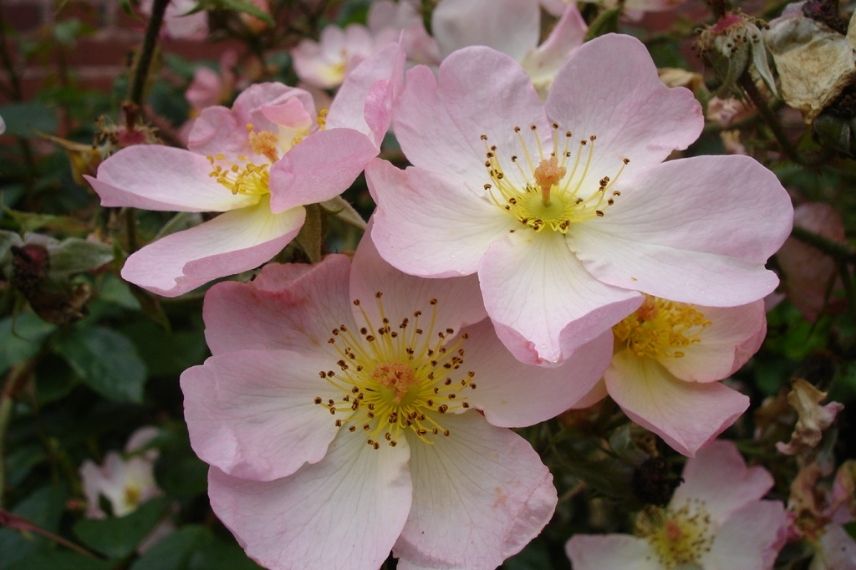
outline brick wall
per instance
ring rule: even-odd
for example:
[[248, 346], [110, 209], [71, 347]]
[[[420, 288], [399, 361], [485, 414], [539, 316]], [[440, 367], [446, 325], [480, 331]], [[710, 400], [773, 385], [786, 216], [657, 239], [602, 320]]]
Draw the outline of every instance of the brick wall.
[[[41, 88], [56, 84], [64, 73], [84, 86], [96, 89], [109, 89], [117, 75], [125, 71], [142, 39], [146, 18], [140, 14], [129, 15], [122, 10], [117, 0], [0, 0], [0, 12], [8, 30], [7, 47], [20, 77], [25, 100], [31, 97]], [[221, 42], [193, 41], [162, 38], [161, 49], [192, 60], [217, 59], [223, 51], [236, 45]], [[50, 39], [52, 25], [77, 19], [92, 30], [71, 46], [64, 46]], [[17, 50], [21, 40], [40, 41], [46, 48], [37, 53], [26, 55]], [[6, 72], [0, 71], [0, 78], [7, 80]], [[0, 93], [0, 102], [5, 102], [4, 96]]]

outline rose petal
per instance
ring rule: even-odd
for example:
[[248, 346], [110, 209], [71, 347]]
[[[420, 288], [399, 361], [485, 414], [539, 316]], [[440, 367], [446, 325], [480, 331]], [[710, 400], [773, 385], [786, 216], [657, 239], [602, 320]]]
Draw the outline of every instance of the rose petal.
[[443, 417], [443, 425], [451, 431], [451, 436], [433, 440], [432, 446], [411, 440], [411, 469], [413, 480], [413, 504], [410, 515], [394, 550], [395, 555], [409, 563], [436, 568], [494, 569], [505, 559], [519, 551], [542, 530], [553, 514], [558, 499], [550, 474], [528, 442], [510, 430], [495, 428], [473, 411], [461, 415]]
[[[271, 570], [306, 568], [336, 568], [346, 564], [348, 568], [371, 570], [381, 566], [399, 535], [410, 510], [412, 487], [407, 463], [409, 455], [406, 442], [402, 441], [397, 447], [384, 446], [376, 450], [366, 444], [364, 434], [341, 430], [322, 462], [302, 468], [292, 476], [269, 482], [260, 482], [233, 478], [212, 467], [209, 473], [209, 494], [214, 512], [234, 535], [250, 557]], [[283, 441], [283, 451], [287, 452], [288, 444]]]
[[477, 45], [487, 46], [500, 51], [519, 61], [531, 50], [535, 48], [540, 34], [540, 16], [538, 0], [441, 0], [432, 13], [432, 32], [438, 43], [442, 54], [447, 55], [460, 48]]
[[635, 570], [661, 570], [662, 566], [657, 559], [655, 554], [646, 540], [628, 535], [615, 534], [609, 535], [585, 535], [579, 534], [572, 537], [566, 546], [566, 552], [572, 563], [574, 570], [599, 570], [631, 568]]
[[609, 393], [631, 420], [661, 436], [673, 448], [684, 455], [692, 456], [703, 446], [732, 424], [749, 407], [749, 398], [719, 383], [691, 383], [678, 380], [654, 359], [638, 357], [629, 350], [624, 350], [614, 355], [612, 363], [603, 376]]
[[[342, 394], [318, 376], [319, 370], [326, 370], [334, 360], [284, 351], [255, 350], [233, 352], [209, 358], [204, 365], [189, 368], [181, 375], [181, 385], [185, 400], [185, 416], [193, 449], [201, 459], [232, 476], [261, 481], [268, 481], [293, 474], [306, 463], [316, 463], [326, 456], [328, 446], [338, 430], [326, 406], [316, 404], [314, 399], [338, 399]], [[288, 453], [282, 453], [283, 442], [288, 442]]]
[[213, 279], [238, 273], [254, 268], [272, 258], [295, 237], [303, 223], [305, 215], [303, 208], [297, 208], [278, 214], [271, 214], [267, 200], [263, 200], [256, 206], [243, 208], [222, 214], [214, 219], [187, 230], [171, 234], [148, 245], [129, 257], [122, 270], [122, 278], [160, 295], [174, 297], [196, 288]]

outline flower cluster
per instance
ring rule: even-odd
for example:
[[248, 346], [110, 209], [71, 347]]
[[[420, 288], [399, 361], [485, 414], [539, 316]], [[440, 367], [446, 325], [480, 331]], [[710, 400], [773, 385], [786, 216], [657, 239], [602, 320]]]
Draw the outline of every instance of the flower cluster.
[[[695, 142], [704, 126], [702, 108], [690, 90], [663, 85], [646, 47], [633, 37], [611, 33], [583, 43], [587, 27], [574, 4], [550, 3], [559, 18], [543, 44], [539, 1], [443, 1], [435, 8], [430, 37], [413, 2], [374, 2], [367, 27], [326, 28], [318, 42], [306, 40], [292, 52], [297, 73], [310, 88], [339, 88], [328, 108], [318, 108], [310, 90], [266, 82], [245, 88], [231, 107], [202, 107], [189, 132], [187, 150], [158, 145], [132, 145], [104, 161], [90, 182], [105, 206], [219, 213], [199, 225], [162, 237], [126, 258], [123, 278], [161, 296], [176, 296], [275, 259], [302, 229], [308, 207], [337, 198], [364, 171], [375, 210], [353, 257], [331, 253], [316, 263], [269, 263], [249, 282], [225, 281], [206, 290], [203, 314], [210, 359], [183, 372], [184, 409], [193, 449], [209, 466], [210, 505], [252, 558], [268, 568], [378, 568], [392, 552], [402, 569], [495, 568], [537, 536], [552, 516], [558, 500], [552, 475], [528, 441], [510, 429], [535, 425], [573, 408], [587, 408], [608, 395], [630, 419], [688, 457], [683, 481], [668, 506], [646, 511], [636, 523], [636, 536], [573, 537], [567, 550], [576, 568], [769, 568], [783, 542], [786, 517], [782, 504], [761, 500], [773, 483], [761, 468], [748, 469], [732, 444], [712, 441], [748, 408], [749, 397], [722, 383], [757, 352], [767, 332], [763, 298], [775, 290], [779, 278], [764, 266], [790, 234], [793, 215], [791, 200], [774, 174], [746, 155], [666, 159]], [[404, 169], [378, 155], [390, 129], [409, 165]], [[200, 106], [219, 102], [223, 80], [213, 77], [209, 91], [193, 93]]]

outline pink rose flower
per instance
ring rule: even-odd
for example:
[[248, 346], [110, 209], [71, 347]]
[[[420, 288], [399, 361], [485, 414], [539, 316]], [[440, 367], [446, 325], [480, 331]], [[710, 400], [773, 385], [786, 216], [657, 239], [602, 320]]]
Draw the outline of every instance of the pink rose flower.
[[372, 236], [382, 256], [404, 273], [435, 278], [477, 273], [485, 305], [501, 339], [517, 358], [530, 363], [559, 362], [636, 310], [643, 300], [639, 292], [679, 302], [714, 307], [744, 305], [760, 299], [777, 287], [778, 278], [763, 266], [790, 233], [793, 212], [790, 199], [774, 174], [747, 156], [703, 156], [660, 163], [673, 151], [693, 143], [704, 125], [700, 107], [688, 89], [664, 87], [644, 44], [629, 36], [607, 34], [576, 49], [556, 77], [545, 104], [541, 102], [528, 76], [514, 59], [485, 47], [462, 48], [445, 59], [436, 76], [423, 65], [409, 70], [394, 122], [395, 133], [412, 167], [402, 171], [379, 159], [367, 167], [368, 185], [378, 206]]
[[276, 83], [256, 84], [240, 94], [231, 109], [217, 106], [204, 109], [190, 132], [188, 150], [156, 145], [138, 145], [123, 149], [100, 164], [96, 178], [86, 177], [107, 207], [133, 207], [154, 210], [225, 212], [195, 227], [161, 238], [129, 256], [121, 273], [125, 279], [163, 296], [178, 296], [213, 279], [249, 270], [271, 259], [300, 231], [305, 215], [304, 205], [332, 199], [348, 187], [377, 152], [390, 120], [392, 101], [405, 57], [397, 45], [391, 45], [357, 69], [328, 112], [316, 112], [311, 96], [305, 91]]
[[604, 374], [604, 382], [576, 407], [584, 407], [608, 393], [632, 420], [659, 435], [678, 452], [691, 456], [732, 424], [749, 406], [749, 398], [735, 390], [717, 382], [739, 369], [758, 350], [766, 334], [766, 321], [763, 301], [732, 308], [718, 308], [695, 306], [647, 297], [640, 308], [613, 328], [615, 351], [611, 365]]
[[324, 89], [332, 89], [342, 84], [348, 72], [363, 60], [371, 55], [376, 49], [375, 41], [367, 28], [357, 24], [352, 24], [344, 29], [334, 25], [329, 25], [322, 30], [319, 41], [304, 39], [291, 52], [295, 70], [300, 80], [312, 86]]
[[154, 464], [158, 455], [157, 450], [140, 451], [157, 435], [158, 431], [155, 427], [145, 427], [134, 432], [127, 443], [125, 453], [130, 456], [126, 458], [115, 452], [108, 452], [102, 465], [98, 465], [88, 459], [81, 465], [80, 473], [87, 504], [86, 517], [100, 519], [107, 517], [101, 508], [99, 498], [103, 496], [109, 501], [114, 516], [120, 517], [135, 511], [139, 505], [154, 497], [162, 494], [154, 478]]
[[441, 55], [446, 56], [454, 51], [468, 46], [481, 45], [493, 48], [510, 56], [520, 63], [540, 93], [545, 95], [557, 73], [567, 60], [571, 51], [583, 43], [587, 27], [574, 3], [567, 4], [556, 15], [561, 16], [544, 42], [538, 45], [541, 32], [541, 14], [538, 0], [442, 0], [432, 14], [432, 30], [438, 44]]
[[609, 343], [598, 342], [560, 368], [541, 368], [522, 365], [503, 349], [485, 315], [475, 277], [427, 281], [402, 274], [381, 260], [368, 237], [362, 240], [352, 262], [344, 255], [330, 255], [317, 265], [267, 265], [252, 283], [229, 282], [215, 285], [206, 296], [203, 314], [212, 358], [184, 372], [181, 379], [191, 443], [198, 456], [210, 464], [209, 493], [213, 509], [253, 559], [271, 569], [341, 567], [343, 559], [350, 570], [376, 570], [392, 550], [402, 568], [442, 568], [493, 569], [535, 537], [550, 519], [557, 501], [551, 475], [527, 441], [505, 427], [529, 426], [565, 410], [596, 382], [609, 360]]
[[628, 568], [636, 570], [671, 570], [676, 568], [693, 567], [703, 570], [737, 569], [744, 570], [767, 570], [771, 568], [779, 550], [784, 545], [788, 520], [782, 502], [760, 500], [774, 484], [768, 471], [760, 467], [747, 468], [735, 445], [726, 441], [716, 441], [701, 450], [696, 457], [688, 460], [683, 473], [683, 482], [676, 490], [668, 506], [643, 512], [637, 521], [635, 536], [619, 534], [603, 535], [575, 535], [567, 544], [567, 552], [575, 570], [598, 570]]

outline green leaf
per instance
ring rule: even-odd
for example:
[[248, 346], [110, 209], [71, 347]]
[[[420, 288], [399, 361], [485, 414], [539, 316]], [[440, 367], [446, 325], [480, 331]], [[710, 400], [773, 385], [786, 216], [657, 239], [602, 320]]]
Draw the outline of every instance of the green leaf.
[[9, 104], [0, 106], [0, 114], [4, 119], [6, 123], [5, 135], [13, 135], [27, 137], [32, 137], [38, 132], [51, 133], [57, 131], [57, 120], [55, 110], [44, 104], [35, 102]]
[[55, 247], [50, 247], [50, 264], [49, 268], [50, 276], [54, 278], [63, 278], [75, 274], [90, 271], [98, 268], [113, 260], [113, 254], [112, 247], [106, 244], [86, 240], [78, 238], [69, 238], [64, 240]]
[[163, 516], [168, 506], [168, 501], [164, 498], [155, 498], [142, 505], [133, 512], [122, 517], [113, 517], [101, 520], [83, 519], [77, 522], [73, 529], [76, 536], [87, 546], [111, 558], [122, 558], [133, 553], [147, 536], [151, 533]]
[[181, 528], [158, 542], [131, 566], [131, 570], [189, 570], [189, 562], [194, 552], [204, 549], [212, 540], [212, 536], [209, 530], [201, 526], [189, 525]]
[[[53, 486], [47, 486], [39, 489], [16, 505], [13, 512], [42, 528], [51, 532], [57, 531], [64, 507], [66, 495], [64, 488]], [[50, 544], [45, 538], [29, 533], [23, 533], [16, 530], [0, 528], [0, 552], [4, 570], [6, 563], [10, 565], [28, 556], [37, 551], [42, 550]]]
[[131, 341], [123, 335], [103, 327], [77, 327], [56, 342], [55, 349], [81, 378], [84, 383], [106, 398], [117, 401], [141, 402], [146, 378], [146, 368]]
[[41, 445], [34, 444], [16, 447], [10, 450], [5, 458], [7, 474], [7, 481], [11, 488], [21, 484], [34, 467], [44, 461], [47, 457]]
[[259, 566], [249, 559], [240, 547], [231, 539], [223, 539], [214, 536], [210, 544], [194, 553], [189, 561], [188, 570], [260, 570]]
[[55, 325], [45, 322], [32, 313], [27, 312], [0, 320], [0, 373], [4, 372], [14, 365], [34, 356], [40, 349], [45, 338], [56, 329]]
[[130, 325], [122, 328], [122, 332], [128, 336], [135, 344], [146, 365], [150, 377], [176, 377], [184, 370], [203, 361], [207, 352], [201, 330], [191, 331], [165, 331], [152, 321], [146, 321], [138, 320]]
[[39, 550], [28, 555], [9, 566], [7, 570], [110, 570], [111, 566], [108, 562], [83, 556], [79, 554], [65, 550]]
[[[4, 208], [5, 213], [9, 215], [15, 222], [22, 233], [33, 232], [42, 229], [48, 229], [61, 234], [72, 235], [85, 235], [89, 230], [88, 226], [82, 221], [70, 217], [19, 211]], [[0, 116], [2, 116], [2, 110], [0, 110]]]
[[319, 204], [326, 211], [343, 221], [361, 230], [366, 230], [366, 223], [361, 216], [353, 207], [353, 206], [340, 196]]

